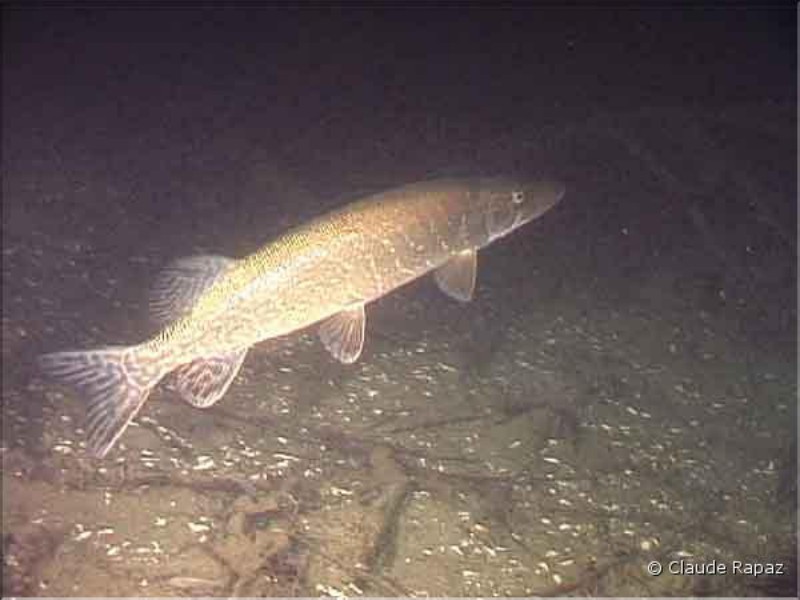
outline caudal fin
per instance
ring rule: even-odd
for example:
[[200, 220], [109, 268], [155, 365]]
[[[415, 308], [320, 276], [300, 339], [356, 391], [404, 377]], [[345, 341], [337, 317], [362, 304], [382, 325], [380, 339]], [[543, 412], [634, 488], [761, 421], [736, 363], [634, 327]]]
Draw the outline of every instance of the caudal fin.
[[143, 356], [136, 346], [128, 347], [111, 347], [86, 351], [67, 351], [45, 354], [38, 359], [44, 372], [75, 387], [86, 395], [89, 403], [87, 423], [88, 445], [94, 454], [102, 458], [107, 454], [146, 400], [153, 387], [157, 384], [163, 373], [158, 369], [153, 360]]

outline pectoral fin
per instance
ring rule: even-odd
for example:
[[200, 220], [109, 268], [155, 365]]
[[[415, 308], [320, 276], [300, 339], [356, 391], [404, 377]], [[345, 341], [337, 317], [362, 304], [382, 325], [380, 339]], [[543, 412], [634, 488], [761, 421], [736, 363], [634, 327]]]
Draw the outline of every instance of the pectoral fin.
[[475, 287], [477, 263], [477, 252], [473, 250], [466, 250], [457, 255], [435, 271], [434, 276], [439, 288], [449, 296], [459, 301], [466, 302], [471, 300]]
[[364, 342], [365, 320], [364, 304], [360, 304], [337, 314], [324, 321], [319, 327], [319, 336], [326, 349], [337, 359], [343, 363], [348, 364], [355, 362], [361, 354]]
[[247, 348], [223, 355], [208, 358], [198, 359], [182, 366], [175, 371], [177, 378], [177, 390], [183, 399], [196, 407], [203, 408], [213, 405], [225, 394], [239, 370], [247, 352]]

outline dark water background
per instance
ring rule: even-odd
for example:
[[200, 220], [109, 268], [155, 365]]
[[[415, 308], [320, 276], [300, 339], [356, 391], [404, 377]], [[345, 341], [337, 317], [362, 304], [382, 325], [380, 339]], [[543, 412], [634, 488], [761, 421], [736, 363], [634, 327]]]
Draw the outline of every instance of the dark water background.
[[[243, 255], [284, 229], [361, 194], [432, 176], [518, 172], [563, 178], [570, 196], [547, 227], [560, 229], [547, 247], [588, 285], [601, 279], [608, 290], [632, 289], [666, 262], [694, 270], [706, 259], [708, 270], [750, 280], [752, 301], [761, 307], [771, 342], [793, 345], [794, 329], [785, 313], [794, 311], [793, 254], [796, 207], [792, 169], [795, 24], [788, 10], [474, 10], [387, 11], [211, 9], [74, 10], [49, 8], [4, 10], [3, 115], [3, 183], [4, 300], [25, 296], [25, 274], [12, 276], [12, 268], [35, 259], [39, 273], [26, 269], [27, 277], [58, 285], [59, 294], [44, 294], [63, 308], [85, 308], [87, 287], [129, 306], [154, 267], [143, 260], [121, 267], [133, 255], [160, 262], [201, 249]], [[699, 187], [717, 184], [729, 155], [709, 157], [709, 142], [723, 146], [751, 174], [741, 198]], [[702, 208], [701, 223], [716, 239], [698, 239], [704, 231], [687, 225], [691, 204]], [[498, 253], [536, 243], [537, 228], [532, 228]], [[714, 245], [726, 248], [715, 257], [708, 252]]]
[[[552, 213], [481, 254], [477, 298], [469, 307], [454, 306], [423, 281], [369, 307], [365, 361], [426, 336], [453, 341], [452, 357], [472, 377], [485, 377], [510, 339], [541, 349], [551, 334], [565, 350], [551, 354], [564, 385], [624, 396], [610, 357], [644, 357], [652, 348], [667, 348], [689, 364], [699, 358], [709, 335], [734, 375], [713, 377], [698, 405], [726, 395], [742, 396], [741, 381], [749, 381], [757, 392], [749, 401], [766, 415], [757, 429], [774, 437], [766, 455], [786, 465], [770, 492], [796, 494], [796, 427], [796, 72], [796, 16], [787, 9], [641, 10], [338, 9], [274, 10], [246, 8], [156, 9], [75, 9], [3, 7], [3, 448], [27, 452], [33, 463], [47, 462], [47, 429], [54, 409], [36, 382], [33, 359], [43, 351], [140, 341], [151, 330], [146, 317], [146, 290], [155, 273], [170, 259], [203, 251], [242, 257], [284, 229], [362, 194], [434, 176], [515, 173], [558, 178], [567, 183], [567, 197]], [[745, 454], [764, 441], [739, 435], [736, 419], [717, 424]], [[610, 347], [588, 361], [584, 355], [604, 332]], [[31, 515], [6, 512], [5, 536]], [[615, 337], [615, 325], [636, 335]]]

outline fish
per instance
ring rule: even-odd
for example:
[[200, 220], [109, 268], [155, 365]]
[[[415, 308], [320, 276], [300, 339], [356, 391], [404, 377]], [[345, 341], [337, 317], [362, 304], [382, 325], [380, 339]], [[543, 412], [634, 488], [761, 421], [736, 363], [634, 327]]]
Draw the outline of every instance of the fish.
[[352, 364], [361, 356], [365, 338], [365, 305], [432, 271], [437, 286], [453, 299], [463, 302], [471, 300], [476, 285], [477, 251], [544, 214], [561, 201], [566, 189], [559, 181], [488, 177], [436, 179], [413, 183], [361, 198], [280, 234], [253, 253], [239, 260], [219, 255], [190, 256], [172, 261], [156, 278], [150, 297], [150, 311], [161, 327], [156, 334], [142, 343], [83, 350], [64, 350], [41, 355], [38, 361], [43, 374], [72, 387], [87, 398], [86, 432], [88, 449], [100, 459], [106, 456], [157, 385], [168, 374], [172, 374], [176, 392], [195, 408], [209, 407], [224, 397], [252, 345], [318, 324], [318, 335], [324, 348], [341, 363]]

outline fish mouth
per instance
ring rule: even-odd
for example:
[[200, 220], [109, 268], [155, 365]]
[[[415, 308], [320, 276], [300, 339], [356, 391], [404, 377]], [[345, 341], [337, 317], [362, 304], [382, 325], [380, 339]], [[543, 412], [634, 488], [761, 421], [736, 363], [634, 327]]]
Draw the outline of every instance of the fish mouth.
[[541, 197], [545, 202], [549, 208], [560, 202], [566, 192], [566, 186], [563, 182], [556, 180], [548, 180], [537, 184], [535, 189], [536, 197]]

